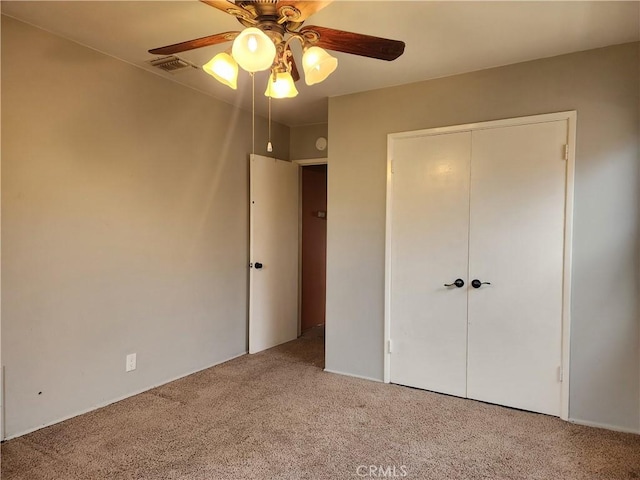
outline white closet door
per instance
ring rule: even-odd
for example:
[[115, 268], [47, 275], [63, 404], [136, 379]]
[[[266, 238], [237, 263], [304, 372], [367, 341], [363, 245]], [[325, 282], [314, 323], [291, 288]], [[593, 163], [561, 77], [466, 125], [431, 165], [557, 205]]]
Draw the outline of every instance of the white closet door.
[[467, 397], [494, 403], [554, 415], [560, 415], [561, 389], [558, 373], [561, 361], [563, 262], [566, 173], [567, 164], [564, 158], [564, 146], [567, 142], [567, 121], [552, 122], [474, 131], [472, 135], [472, 156], [470, 201], [469, 280], [477, 279], [491, 284], [469, 289], [468, 360]]
[[[390, 311], [393, 352], [390, 358], [390, 382], [461, 396], [466, 395], [467, 313], [467, 287], [468, 249], [470, 132], [398, 139], [394, 144], [393, 159], [391, 222], [391, 297]], [[464, 287], [444, 287], [459, 278], [465, 281]]]

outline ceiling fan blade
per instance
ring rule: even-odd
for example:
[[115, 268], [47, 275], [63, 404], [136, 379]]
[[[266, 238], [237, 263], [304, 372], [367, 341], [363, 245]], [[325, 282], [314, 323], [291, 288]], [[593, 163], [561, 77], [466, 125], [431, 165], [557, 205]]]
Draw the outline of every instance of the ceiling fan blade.
[[276, 7], [281, 16], [287, 18], [288, 21], [297, 22], [302, 22], [325, 7], [332, 3], [333, 0], [326, 1], [308, 0], [278, 0]]
[[325, 49], [390, 61], [395, 59], [402, 55], [405, 47], [405, 43], [401, 41], [388, 39], [334, 29], [316, 26], [306, 26], [299, 30], [311, 44]]
[[200, 0], [201, 2], [206, 4], [212, 7], [237, 17], [252, 19], [254, 18], [254, 14], [241, 6], [234, 3], [230, 1], [224, 0]]
[[239, 33], [240, 32], [226, 32], [208, 36], [179, 43], [161, 47], [149, 50], [149, 54], [168, 55], [199, 48], [218, 44], [234, 40]]

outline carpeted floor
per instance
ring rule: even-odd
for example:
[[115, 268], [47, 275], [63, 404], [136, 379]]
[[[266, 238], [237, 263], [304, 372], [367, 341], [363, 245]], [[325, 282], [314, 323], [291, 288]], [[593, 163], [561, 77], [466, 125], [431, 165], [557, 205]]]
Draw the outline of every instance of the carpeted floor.
[[2, 444], [2, 480], [146, 479], [151, 480], [186, 479], [341, 479], [378, 478], [457, 479], [586, 479], [619, 480], [640, 478], [640, 436], [577, 426], [549, 417], [392, 385], [388, 385], [322, 372], [323, 336], [312, 334], [257, 355], [247, 355], [101, 409]]

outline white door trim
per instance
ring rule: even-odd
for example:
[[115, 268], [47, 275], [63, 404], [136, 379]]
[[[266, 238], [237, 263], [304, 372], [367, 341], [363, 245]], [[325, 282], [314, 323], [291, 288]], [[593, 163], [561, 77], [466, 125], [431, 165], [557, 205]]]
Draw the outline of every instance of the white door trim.
[[570, 334], [571, 312], [571, 290], [572, 280], [571, 276], [572, 266], [573, 222], [575, 169], [576, 137], [576, 129], [577, 115], [576, 111], [566, 112], [568, 123], [567, 143], [568, 149], [565, 204], [565, 222], [564, 255], [562, 322], [562, 359], [563, 377], [561, 399], [561, 413], [560, 418], [569, 421], [570, 369]]
[[297, 160], [293, 160], [293, 162], [298, 164], [301, 166], [306, 166], [321, 165], [328, 164], [328, 158], [323, 158], [303, 159]]
[[433, 135], [465, 131], [469, 131], [510, 126], [550, 122], [562, 120], [573, 120], [575, 124], [576, 116], [576, 111], [566, 111], [553, 113], [528, 116], [465, 124], [433, 128], [420, 130], [392, 133], [388, 134], [388, 140], [414, 137], [428, 135]]
[[385, 236], [385, 294], [383, 359], [384, 357], [384, 383], [390, 383], [390, 354], [391, 340], [390, 336], [391, 318], [390, 308], [391, 300], [391, 247], [393, 239], [391, 234], [392, 218], [393, 186], [392, 177], [394, 142], [400, 139], [422, 136], [437, 135], [458, 132], [566, 120], [568, 124], [567, 144], [568, 148], [565, 195], [564, 259], [562, 319], [562, 369], [563, 375], [561, 389], [561, 419], [569, 420], [570, 351], [571, 295], [571, 263], [573, 224], [573, 205], [574, 189], [577, 111], [572, 111], [561, 112], [475, 123], [388, 134], [387, 149], [386, 231]]

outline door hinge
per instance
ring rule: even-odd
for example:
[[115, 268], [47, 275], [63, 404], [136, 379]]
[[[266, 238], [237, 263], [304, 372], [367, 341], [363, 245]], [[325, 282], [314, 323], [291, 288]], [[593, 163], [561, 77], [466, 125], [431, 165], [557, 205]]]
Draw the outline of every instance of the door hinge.
[[559, 382], [563, 382], [563, 369], [560, 365], [557, 370], [558, 376], [558, 380]]
[[394, 167], [395, 163], [394, 160], [391, 160], [390, 165], [391, 172], [393, 175], [394, 171]]
[[565, 144], [564, 149], [564, 160], [568, 160], [569, 158], [569, 144]]
[[392, 353], [392, 340], [389, 339], [388, 342], [388, 353]]

